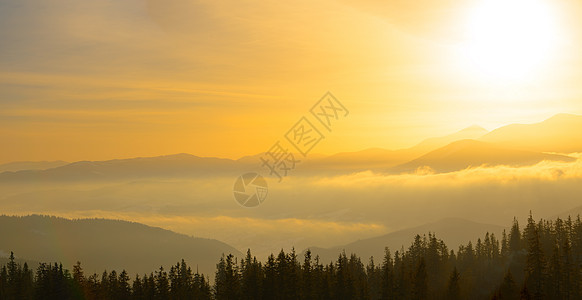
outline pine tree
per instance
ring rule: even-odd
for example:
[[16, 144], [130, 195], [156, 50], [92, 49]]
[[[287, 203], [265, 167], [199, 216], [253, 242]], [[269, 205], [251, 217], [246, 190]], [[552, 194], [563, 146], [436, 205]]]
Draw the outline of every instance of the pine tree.
[[79, 261], [77, 261], [77, 262], [73, 267], [73, 287], [74, 291], [73, 292], [76, 297], [88, 298], [89, 297], [86, 280], [83, 270]]
[[510, 250], [509, 249], [509, 243], [507, 235], [505, 228], [502, 233], [501, 250], [501, 255], [503, 258], [507, 258], [509, 255]]
[[382, 299], [396, 299], [394, 281], [395, 281], [394, 276], [394, 263], [393, 263], [390, 251], [388, 247], [385, 248], [385, 253], [383, 261], [381, 271], [382, 269], [382, 286], [381, 291]]
[[100, 285], [99, 278], [98, 280], [98, 276], [95, 272], [86, 280], [88, 296], [87, 299], [99, 299]]
[[348, 269], [348, 259], [344, 250], [339, 256], [336, 265], [336, 280], [334, 289], [336, 292], [336, 299], [352, 299], [355, 297], [354, 284], [353, 279], [350, 275]]
[[503, 281], [498, 290], [497, 295], [498, 299], [501, 300], [506, 300], [517, 299], [519, 295], [519, 292], [516, 285], [510, 270], [508, 269], [503, 279]]
[[157, 290], [156, 285], [156, 281], [155, 277], [153, 273], [150, 273], [150, 275], [146, 277], [144, 275], [143, 286], [145, 298], [146, 299], [155, 299], [156, 297]]
[[548, 271], [548, 275], [547, 282], [548, 280], [547, 289], [547, 294], [555, 296], [557, 298], [562, 298], [562, 291], [564, 287], [562, 285], [563, 281], [562, 276], [563, 276], [562, 269], [562, 263], [561, 259], [560, 248], [557, 240], [554, 240], [552, 254], [549, 261]]
[[519, 227], [519, 224], [516, 218], [514, 218], [512, 227], [510, 231], [509, 240], [509, 251], [513, 253], [521, 251], [523, 249], [522, 245], [522, 241], [521, 234]]
[[241, 295], [239, 274], [237, 264], [233, 255], [229, 254], [225, 258], [223, 254], [218, 265], [216, 274], [214, 291], [216, 299], [223, 299], [227, 300], [234, 299], [240, 299]]
[[121, 299], [130, 299], [131, 294], [130, 279], [128, 274], [125, 270], [121, 270], [123, 271], [119, 274], [118, 281], [118, 287], [117, 291], [116, 298]]
[[277, 268], [274, 255], [272, 253], [267, 259], [264, 268], [264, 277], [262, 287], [263, 285], [263, 299], [276, 299], [278, 286], [277, 285]]
[[116, 296], [119, 295], [120, 291], [120, 287], [117, 274], [117, 271], [113, 270], [109, 273], [108, 280], [108, 299], [116, 299]]
[[23, 265], [21, 273], [21, 290], [19, 294], [22, 300], [23, 299], [32, 299], [34, 295], [33, 292], [34, 283], [33, 278], [33, 271], [29, 268], [27, 263], [25, 262]]
[[314, 279], [311, 252], [308, 248], [304, 255], [304, 260], [302, 268], [302, 277], [301, 292], [300, 299], [313, 299], [315, 296], [314, 290], [314, 286], [313, 286], [315, 278]]
[[208, 300], [212, 299], [212, 294], [210, 285], [208, 280], [202, 275], [197, 271], [194, 275], [193, 280], [193, 298], [195, 299]]
[[260, 299], [262, 292], [262, 268], [261, 264], [257, 261], [256, 257], [252, 257], [250, 250], [248, 248], [246, 256], [241, 262], [241, 283], [242, 299]]
[[422, 257], [419, 262], [416, 268], [413, 279], [414, 285], [412, 299], [427, 299], [428, 292], [427, 277], [427, 272], [425, 259]]
[[572, 274], [572, 298], [582, 298], [582, 275], [581, 271], [582, 267], [582, 222], [579, 214], [576, 219], [571, 226], [570, 237], [571, 247], [572, 265], [575, 271]]
[[543, 299], [544, 295], [545, 268], [545, 260], [544, 255], [540, 241], [539, 231], [530, 213], [526, 229], [527, 247], [528, 251], [526, 269], [526, 282], [527, 288], [534, 300], [535, 299]]
[[290, 253], [286, 256], [287, 264], [286, 262], [287, 268], [287, 272], [284, 277], [288, 277], [287, 278], [285, 286], [285, 299], [296, 299], [299, 297], [300, 285], [300, 273], [301, 269], [294, 246]]
[[449, 280], [447, 286], [447, 292], [446, 299], [453, 300], [457, 299], [461, 299], [460, 296], [460, 275], [455, 266], [454, 268], [450, 276], [449, 275]]
[[8, 294], [8, 275], [7, 271], [6, 266], [2, 266], [0, 270], [0, 299], [6, 299]]
[[320, 262], [319, 256], [315, 256], [314, 263], [312, 270], [312, 276], [314, 284], [312, 285], [313, 295], [313, 299], [332, 299], [332, 292], [331, 288], [332, 284], [333, 272], [333, 265], [330, 265], [332, 268], [330, 269], [322, 264]]
[[[367, 277], [368, 293], [369, 299], [376, 300], [383, 299], [383, 291], [384, 287], [383, 280], [383, 272], [381, 268], [375, 266], [374, 258], [371, 256], [369, 262], [366, 268]], [[394, 287], [390, 286], [390, 292], [393, 292], [393, 288]], [[389, 251], [386, 247], [385, 251]], [[394, 267], [391, 264], [390, 268]]]
[[[141, 280], [139, 275], [136, 275], [134, 280], [132, 284], [132, 295], [131, 299], [138, 300], [145, 299], [144, 286], [143, 288], [142, 280]], [[145, 280], [145, 275], [144, 278]]]
[[7, 266], [7, 290], [6, 294], [8, 299], [15, 299], [19, 298], [19, 294], [21, 294], [21, 283], [20, 279], [21, 275], [20, 269], [15, 261], [14, 253], [11, 252]]
[[367, 277], [364, 265], [361, 260], [357, 255], [352, 253], [350, 256], [348, 263], [348, 273], [350, 278], [353, 283], [354, 299], [368, 299], [368, 294]]
[[164, 269], [161, 265], [159, 269], [156, 273], [154, 277], [155, 283], [155, 297], [158, 299], [168, 299], [170, 295], [170, 288], [168, 275], [166, 271]]
[[[395, 276], [394, 285], [394, 294], [396, 299], [406, 299], [410, 297], [410, 293], [411, 288], [410, 283], [410, 277], [411, 277], [409, 273], [411, 268], [407, 265], [405, 261], [404, 250], [396, 251], [394, 257], [394, 272]], [[403, 252], [403, 255], [399, 254]]]
[[170, 283], [170, 294], [172, 298], [179, 299], [183, 299], [192, 293], [193, 275], [191, 269], [187, 265], [183, 258], [180, 262], [170, 268], [168, 275]]
[[282, 248], [276, 259], [275, 264], [276, 268], [275, 293], [278, 299], [287, 299], [288, 297], [287, 292], [290, 288], [290, 284], [287, 280], [287, 275], [290, 269], [288, 262], [287, 256]]

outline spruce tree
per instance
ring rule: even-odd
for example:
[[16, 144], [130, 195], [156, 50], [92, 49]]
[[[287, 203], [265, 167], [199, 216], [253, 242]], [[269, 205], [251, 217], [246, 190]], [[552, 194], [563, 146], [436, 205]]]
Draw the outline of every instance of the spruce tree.
[[519, 292], [516, 285], [512, 275], [511, 271], [508, 269], [499, 288], [497, 293], [498, 299], [502, 300], [506, 300], [517, 299], [519, 296]]
[[546, 275], [544, 255], [540, 241], [540, 234], [535, 222], [530, 214], [527, 227], [526, 228], [527, 248], [526, 279], [527, 290], [528, 290], [533, 299], [543, 299], [545, 294], [544, 287], [545, 279]]
[[447, 290], [446, 299], [452, 300], [461, 299], [460, 294], [460, 275], [455, 266], [452, 272], [449, 277], [449, 280], [447, 286]]

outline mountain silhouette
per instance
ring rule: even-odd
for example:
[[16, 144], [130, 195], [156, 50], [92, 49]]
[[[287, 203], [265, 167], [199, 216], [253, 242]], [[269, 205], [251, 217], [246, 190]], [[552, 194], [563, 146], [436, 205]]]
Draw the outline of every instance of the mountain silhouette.
[[310, 247], [313, 257], [319, 255], [322, 262], [327, 263], [337, 259], [338, 254], [345, 250], [346, 254], [357, 253], [364, 261], [373, 256], [377, 264], [383, 260], [385, 246], [389, 248], [393, 254], [395, 251], [399, 251], [403, 246], [406, 249], [411, 245], [416, 235], [424, 235], [430, 232], [436, 234], [437, 238], [442, 239], [450, 249], [457, 251], [458, 246], [472, 240], [476, 237], [481, 236], [488, 232], [493, 233], [500, 239], [504, 227], [496, 225], [479, 223], [457, 218], [446, 218], [433, 223], [429, 223], [416, 227], [400, 230], [376, 237], [356, 241], [345, 245], [328, 248]]
[[582, 116], [570, 114], [558, 114], [544, 121], [533, 124], [514, 124], [505, 126], [492, 131], [479, 139], [480, 141], [489, 142], [517, 149], [522, 149], [541, 152], [550, 152], [567, 153], [582, 152]]
[[235, 248], [217, 240], [191, 237], [163, 229], [127, 221], [100, 219], [82, 219], [72, 220], [56, 217], [33, 215], [24, 217], [8, 216], [0, 216], [0, 253], [9, 254], [12, 250], [18, 257], [43, 262], [62, 262], [68, 269], [77, 261], [81, 261], [86, 272], [90, 273], [124, 269], [130, 274], [145, 274], [157, 269], [162, 265], [167, 266], [174, 264], [181, 259], [185, 259], [191, 266], [198, 266], [200, 271], [206, 274], [213, 274], [216, 264], [222, 253], [240, 255]]
[[14, 172], [28, 170], [42, 170], [59, 167], [68, 164], [68, 162], [62, 161], [23, 161], [7, 163], [0, 165], [0, 173], [5, 172]]
[[424, 167], [428, 167], [438, 173], [449, 172], [461, 170], [471, 167], [504, 165], [513, 166], [521, 166], [532, 165], [545, 160], [552, 161], [559, 161], [570, 162], [576, 160], [571, 157], [563, 155], [541, 153], [530, 151], [503, 148], [494, 144], [487, 143], [474, 140], [460, 140], [452, 143], [446, 146], [430, 152], [414, 160], [391, 169], [393, 172], [411, 172]]
[[403, 149], [393, 150], [389, 150], [381, 148], [371, 148], [360, 151], [339, 153], [313, 161], [309, 162], [307, 166], [315, 169], [330, 170], [340, 170], [361, 171], [373, 169], [383, 169], [393, 167], [411, 160], [419, 156], [428, 152], [444, 146], [452, 142], [463, 139], [475, 139], [485, 135], [488, 131], [476, 125], [474, 125], [449, 135], [439, 137], [429, 138], [412, 147]]
[[209, 176], [220, 174], [239, 175], [246, 165], [229, 159], [209, 157], [200, 157], [188, 154], [176, 154], [164, 156], [109, 160], [105, 161], [83, 161], [71, 163], [60, 167], [43, 170], [32, 170], [12, 172], [5, 172], [0, 174], [0, 181], [24, 180], [29, 181], [53, 181], [66, 180], [71, 181], [88, 180], [93, 181], [123, 179], [176, 177]]
[[425, 140], [411, 148], [408, 150], [418, 154], [416, 155], [421, 155], [430, 151], [440, 148], [449, 144], [456, 141], [468, 139], [477, 139], [487, 134], [488, 132], [487, 130], [477, 125], [473, 125], [457, 132], [446, 136], [431, 138]]
[[[449, 135], [427, 139], [410, 148], [394, 150], [371, 148], [354, 152], [345, 152], [329, 155], [313, 154], [306, 158], [296, 155], [301, 162], [297, 169], [293, 170], [293, 175], [330, 175], [370, 170], [397, 172], [409, 172], [421, 167], [427, 166], [438, 172], [447, 172], [485, 165], [491, 166], [500, 165], [521, 166], [534, 164], [544, 160], [561, 161], [573, 161], [570, 157], [545, 152], [565, 153], [582, 152], [582, 131], [576, 130], [582, 127], [582, 116], [563, 114], [559, 114], [540, 123], [527, 125], [515, 124], [502, 127], [488, 133], [485, 129], [475, 125]], [[26, 170], [0, 173], [0, 183], [20, 182], [31, 183], [61, 181], [100, 181], [144, 179], [228, 176], [237, 177], [243, 172], [247, 172], [261, 168], [260, 158], [264, 153], [243, 157], [237, 160], [181, 154], [102, 161], [82, 161], [44, 170]]]

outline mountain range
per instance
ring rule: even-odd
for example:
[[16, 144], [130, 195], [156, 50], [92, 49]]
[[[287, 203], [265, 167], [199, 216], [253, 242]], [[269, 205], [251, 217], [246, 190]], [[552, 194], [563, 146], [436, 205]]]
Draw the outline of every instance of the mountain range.
[[[450, 135], [436, 138], [430, 138], [410, 148], [397, 150], [373, 148], [355, 152], [345, 152], [327, 156], [323, 155], [313, 155], [295, 170], [297, 175], [308, 174], [325, 174], [348, 173], [369, 170], [392, 173], [412, 172], [421, 167], [427, 167], [438, 173], [462, 170], [470, 167], [503, 165], [520, 166], [535, 164], [543, 160], [560, 161], [573, 161], [574, 159], [564, 154], [582, 152], [582, 131], [576, 130], [582, 127], [582, 116], [566, 114], [559, 114], [537, 124], [512, 124], [488, 132], [479, 126], [472, 126]], [[200, 157], [188, 154], [177, 154], [164, 156], [100, 161], [81, 161], [59, 166], [60, 162], [54, 162], [56, 167], [44, 163], [45, 169], [39, 169], [44, 164], [38, 163], [32, 167], [33, 163], [13, 163], [0, 168], [0, 184], [11, 182], [90, 181], [104, 181], [121, 179], [232, 176], [237, 176], [242, 172], [260, 167], [259, 154], [245, 157], [237, 160], [209, 157]], [[17, 165], [22, 169], [17, 171]]]

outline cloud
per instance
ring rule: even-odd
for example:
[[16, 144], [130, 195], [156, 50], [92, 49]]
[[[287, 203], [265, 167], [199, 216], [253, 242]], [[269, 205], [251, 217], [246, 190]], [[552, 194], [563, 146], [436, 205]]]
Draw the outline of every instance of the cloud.
[[[252, 249], [253, 253], [262, 259], [272, 253], [276, 253], [282, 248], [289, 250], [294, 246], [298, 252], [309, 246], [317, 245], [329, 247], [350, 242], [357, 237], [362, 238], [375, 236], [386, 233], [388, 230], [384, 225], [376, 223], [348, 222], [337, 222], [313, 219], [286, 218], [282, 219], [266, 219], [246, 217], [217, 216], [209, 217], [194, 216], [190, 217], [170, 215], [148, 214], [140, 213], [101, 211], [88, 211], [62, 212], [43, 212], [48, 214], [72, 219], [81, 218], [100, 218], [128, 220], [175, 231], [197, 237], [217, 239], [228, 243], [242, 252], [248, 248]], [[20, 212], [21, 216], [32, 212]]]
[[353, 186], [369, 188], [370, 187], [388, 185], [395, 185], [412, 187], [417, 186], [425, 186], [439, 187], [448, 186], [452, 187], [466, 185], [484, 183], [490, 183], [505, 184], [522, 180], [531, 180], [554, 181], [562, 179], [577, 179], [582, 178], [582, 161], [579, 153], [568, 154], [578, 159], [573, 162], [543, 161], [537, 164], [523, 167], [502, 166], [487, 166], [471, 167], [460, 171], [436, 174], [428, 167], [421, 167], [415, 172], [410, 174], [388, 175], [369, 171], [347, 175], [323, 178], [314, 180], [316, 185], [327, 186]]
[[340, 1], [352, 6], [364, 12], [381, 17], [396, 28], [407, 34], [413, 35], [419, 38], [441, 42], [457, 42], [463, 38], [463, 18], [470, 6], [478, 2], [478, 0], [447, 0], [435, 1], [431, 0], [409, 1], [385, 1], [367, 0], [361, 1], [345, 0]]
[[412, 174], [391, 175], [365, 172], [339, 176], [317, 177], [289, 176], [280, 183], [269, 178], [269, 196], [261, 206], [253, 209], [242, 208], [236, 204], [232, 194], [233, 178], [165, 180], [151, 180], [140, 182], [79, 185], [67, 184], [31, 187], [26, 185], [7, 187], [5, 195], [1, 199], [3, 213], [16, 214], [42, 213], [72, 218], [99, 217], [129, 220], [169, 229], [194, 236], [219, 239], [243, 251], [250, 247], [260, 258], [284, 248], [289, 249], [294, 246], [298, 251], [311, 246], [329, 247], [432, 222], [449, 217], [457, 217], [488, 224], [507, 225], [515, 215], [523, 221], [531, 209], [537, 217], [551, 217], [579, 206], [582, 192], [582, 163], [579, 158], [576, 162], [545, 162], [525, 167], [478, 167], [445, 174], [435, 174], [423, 171]]

